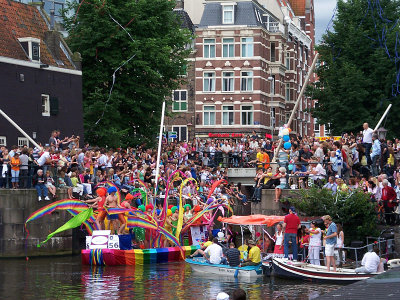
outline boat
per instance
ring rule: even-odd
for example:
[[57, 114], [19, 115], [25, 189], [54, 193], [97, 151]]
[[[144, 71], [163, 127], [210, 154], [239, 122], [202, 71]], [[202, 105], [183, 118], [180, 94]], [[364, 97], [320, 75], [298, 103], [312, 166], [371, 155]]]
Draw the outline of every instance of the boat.
[[221, 276], [225, 276], [235, 278], [247, 278], [245, 279], [263, 277], [262, 265], [254, 266], [236, 267], [232, 267], [228, 265], [216, 264], [211, 264], [207, 262], [204, 258], [196, 258], [196, 257], [192, 259], [188, 257], [185, 261], [190, 265], [191, 269], [195, 272], [206, 274], [215, 274]]
[[[83, 249], [81, 252], [81, 256], [82, 264], [87, 265], [105, 265], [109, 266], [124, 265], [136, 265], [155, 264], [182, 261], [183, 259], [181, 251], [178, 247], [169, 247], [165, 248], [143, 249], [122, 250], [118, 249]], [[194, 253], [201, 246], [182, 246], [186, 257]]]
[[367, 279], [376, 275], [380, 273], [372, 273], [368, 274], [364, 273], [356, 273], [354, 269], [341, 268], [337, 268], [337, 272], [327, 272], [327, 267], [314, 265], [308, 263], [302, 262], [293, 261], [281, 258], [272, 258], [272, 263], [273, 273], [275, 276], [282, 277], [300, 279], [312, 281], [327, 282], [354, 282]]

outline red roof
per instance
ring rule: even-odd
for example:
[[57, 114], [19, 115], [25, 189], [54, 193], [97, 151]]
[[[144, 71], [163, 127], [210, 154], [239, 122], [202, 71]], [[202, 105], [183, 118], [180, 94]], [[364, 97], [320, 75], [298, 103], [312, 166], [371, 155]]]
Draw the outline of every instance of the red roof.
[[306, 0], [289, 0], [289, 1], [294, 12], [296, 16], [305, 16], [305, 14]]
[[18, 38], [35, 38], [40, 39], [40, 59], [41, 63], [57, 67], [71, 69], [76, 69], [60, 47], [59, 51], [61, 63], [57, 63], [50, 50], [44, 42], [44, 38], [45, 32], [49, 30], [48, 26], [37, 7], [9, 0], [0, 0], [0, 56], [26, 61], [30, 61], [18, 40]]

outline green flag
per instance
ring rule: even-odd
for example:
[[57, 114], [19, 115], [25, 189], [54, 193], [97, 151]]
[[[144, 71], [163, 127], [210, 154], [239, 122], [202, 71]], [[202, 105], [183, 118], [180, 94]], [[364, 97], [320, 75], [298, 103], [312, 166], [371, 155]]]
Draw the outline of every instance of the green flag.
[[48, 235], [46, 240], [38, 244], [37, 247], [39, 247], [45, 243], [56, 234], [64, 231], [70, 229], [75, 228], [79, 226], [93, 215], [93, 210], [94, 209], [90, 208], [86, 210], [81, 212], [55, 231], [51, 233]]

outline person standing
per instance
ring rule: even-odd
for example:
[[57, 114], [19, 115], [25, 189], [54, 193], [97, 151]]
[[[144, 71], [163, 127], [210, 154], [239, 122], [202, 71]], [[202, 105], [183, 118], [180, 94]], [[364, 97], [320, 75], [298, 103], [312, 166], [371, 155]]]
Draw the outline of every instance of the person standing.
[[274, 236], [275, 240], [274, 254], [277, 254], [276, 257], [282, 257], [280, 256], [284, 254], [284, 233], [282, 229], [282, 224], [278, 223], [276, 227], [276, 231]]
[[15, 152], [13, 158], [12, 156], [10, 161], [11, 169], [11, 178], [12, 188], [15, 189], [19, 188], [19, 175], [21, 162], [19, 158], [19, 152]]
[[300, 220], [298, 216], [296, 215], [295, 208], [290, 206], [289, 210], [289, 214], [285, 216], [283, 226], [285, 234], [284, 237], [284, 258], [288, 259], [289, 251], [289, 242], [291, 242], [292, 249], [293, 255], [293, 260], [297, 260], [298, 256], [297, 241], [297, 234], [298, 230], [300, 227]]
[[20, 187], [24, 189], [27, 188], [28, 188], [29, 170], [28, 172], [29, 165], [28, 167], [29, 163], [28, 150], [24, 148], [22, 151], [22, 153], [20, 156], [20, 160], [21, 164], [20, 169], [20, 176], [21, 178], [20, 183], [21, 183]]
[[326, 216], [323, 216], [324, 223], [327, 230], [326, 237], [325, 235], [324, 239], [326, 242], [325, 249], [325, 253], [327, 265], [327, 271], [330, 272], [330, 267], [332, 264], [333, 268], [333, 271], [336, 272], [336, 264], [334, 256], [334, 252], [335, 246], [337, 242], [337, 228], [336, 224], [332, 221], [332, 218], [328, 215], [324, 215]]
[[379, 168], [378, 165], [379, 159], [381, 155], [381, 146], [377, 135], [375, 133], [372, 137], [373, 144], [372, 145], [371, 161], [371, 168], [372, 176], [375, 177], [379, 175], [378, 168]]
[[363, 137], [362, 142], [365, 149], [365, 155], [367, 159], [367, 164], [370, 165], [372, 164], [370, 153], [372, 146], [372, 136], [374, 131], [370, 128], [369, 127], [368, 123], [364, 123], [363, 125], [363, 129], [364, 129], [362, 132]]
[[383, 185], [381, 199], [383, 202], [384, 209], [385, 213], [385, 217], [387, 225], [395, 225], [395, 220], [394, 209], [397, 203], [397, 195], [395, 191], [392, 187], [389, 186], [389, 183], [387, 179], [383, 179], [382, 182], [382, 187]]
[[306, 229], [306, 232], [310, 233], [309, 252], [309, 259], [311, 264], [316, 265], [320, 265], [320, 259], [321, 239], [321, 229], [316, 226], [316, 222], [312, 220], [311, 224], [311, 228], [310, 229]]

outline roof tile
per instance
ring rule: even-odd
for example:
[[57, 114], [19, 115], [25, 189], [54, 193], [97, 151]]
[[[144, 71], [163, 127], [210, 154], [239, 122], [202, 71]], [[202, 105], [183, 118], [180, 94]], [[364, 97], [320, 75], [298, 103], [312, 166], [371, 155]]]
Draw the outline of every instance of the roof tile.
[[40, 60], [42, 63], [57, 67], [71, 69], [75, 69], [74, 65], [69, 60], [60, 47], [60, 55], [62, 64], [58, 64], [44, 41], [45, 32], [49, 30], [45, 21], [37, 8], [34, 6], [8, 0], [0, 0], [0, 56], [12, 58], [21, 60], [30, 61], [18, 40], [18, 38], [25, 38], [30, 37], [40, 39]]

